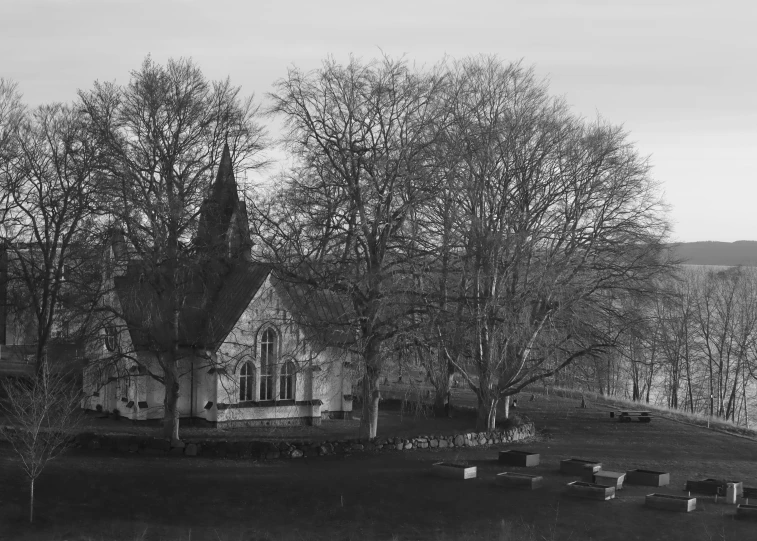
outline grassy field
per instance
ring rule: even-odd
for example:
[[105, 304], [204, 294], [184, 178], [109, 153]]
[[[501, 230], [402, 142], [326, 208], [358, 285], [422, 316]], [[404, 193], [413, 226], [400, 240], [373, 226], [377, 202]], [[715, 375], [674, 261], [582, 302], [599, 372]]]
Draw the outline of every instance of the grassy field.
[[[0, 452], [0, 539], [41, 540], [194, 540], [241, 541], [330, 539], [343, 540], [562, 540], [754, 540], [757, 524], [733, 520], [735, 508], [707, 497], [699, 498], [696, 512], [683, 514], [646, 509], [642, 504], [649, 487], [626, 487], [615, 500], [600, 502], [573, 499], [565, 495], [565, 483], [575, 479], [558, 474], [559, 460], [571, 457], [601, 460], [605, 469], [619, 471], [635, 468], [657, 469], [671, 472], [671, 485], [657, 491], [681, 495], [685, 480], [718, 477], [743, 480], [747, 486], [757, 485], [756, 443], [744, 438], [656, 417], [651, 424], [619, 423], [607, 415], [609, 404], [592, 399], [589, 409], [579, 409], [576, 397], [537, 394], [535, 402], [519, 401], [518, 413], [532, 418], [542, 434], [536, 441], [510, 446], [541, 453], [541, 465], [528, 471], [545, 476], [545, 488], [533, 492], [511, 491], [494, 486], [493, 477], [504, 469], [495, 462], [499, 448], [473, 448], [429, 451], [411, 451], [264, 462], [206, 458], [170, 458], [76, 450], [51, 464], [38, 483], [37, 523], [32, 528], [24, 523], [28, 491], [3, 447]], [[442, 460], [465, 460], [478, 467], [478, 479], [463, 482], [437, 478], [428, 474], [431, 463]], [[451, 421], [412, 419], [414, 433], [460, 429], [473, 418], [464, 414]], [[393, 411], [382, 413], [387, 428], [394, 417], [396, 430], [405, 430]]]

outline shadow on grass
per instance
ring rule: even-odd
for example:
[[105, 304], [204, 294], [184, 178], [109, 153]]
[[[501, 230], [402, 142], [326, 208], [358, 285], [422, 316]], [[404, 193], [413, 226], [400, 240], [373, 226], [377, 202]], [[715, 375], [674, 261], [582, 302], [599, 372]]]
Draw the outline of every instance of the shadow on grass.
[[[430, 434], [447, 435], [476, 431], [476, 409], [462, 406], [451, 409], [449, 416], [435, 416], [429, 404], [391, 398], [382, 401], [379, 413], [378, 438], [402, 437], [407, 438]], [[319, 426], [217, 428], [209, 426], [182, 424], [180, 434], [185, 441], [210, 440], [315, 441], [360, 438], [360, 404], [356, 403], [353, 419], [324, 419]], [[89, 412], [84, 418], [81, 428], [81, 432], [93, 432], [99, 434], [127, 434], [143, 436], [161, 437], [162, 430], [158, 423], [135, 423], [130, 420], [108, 418]], [[498, 418], [497, 429], [505, 429], [522, 424], [525, 420], [511, 414], [511, 419]]]

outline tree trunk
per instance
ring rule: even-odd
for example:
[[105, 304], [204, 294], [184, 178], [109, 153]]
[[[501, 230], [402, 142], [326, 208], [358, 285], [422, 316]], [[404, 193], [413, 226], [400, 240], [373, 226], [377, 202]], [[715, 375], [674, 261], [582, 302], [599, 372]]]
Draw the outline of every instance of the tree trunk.
[[434, 406], [433, 405], [435, 417], [442, 417], [446, 416], [446, 407], [447, 393], [438, 389], [435, 391]]
[[490, 431], [496, 429], [496, 422], [498, 399], [496, 396], [483, 396], [483, 394], [479, 394], [478, 399], [477, 426], [476, 427], [478, 431]]
[[434, 411], [435, 417], [450, 417], [451, 415], [450, 407], [451, 389], [452, 375], [447, 375], [447, 378], [439, 378], [439, 385], [435, 388]]
[[366, 373], [363, 379], [363, 396], [362, 415], [360, 427], [360, 433], [362, 438], [372, 439], [376, 437], [377, 433], [377, 429], [379, 406], [380, 397], [379, 382], [379, 371], [374, 368], [367, 368]]
[[163, 438], [169, 441], [179, 441], [179, 417], [178, 402], [180, 394], [180, 389], [177, 365], [176, 359], [172, 356], [168, 358], [164, 364], [164, 379], [165, 390], [164, 405]]
[[[746, 374], [742, 379], [742, 394], [741, 401], [743, 408], [744, 412], [744, 416], [745, 426], [748, 430], [749, 427], [748, 422], [748, 405], [746, 399], [746, 385], [747, 379]], [[740, 418], [739, 421], [740, 423]]]
[[35, 481], [33, 477], [30, 481], [30, 493], [29, 522], [33, 524], [33, 516], [34, 496], [34, 485]]

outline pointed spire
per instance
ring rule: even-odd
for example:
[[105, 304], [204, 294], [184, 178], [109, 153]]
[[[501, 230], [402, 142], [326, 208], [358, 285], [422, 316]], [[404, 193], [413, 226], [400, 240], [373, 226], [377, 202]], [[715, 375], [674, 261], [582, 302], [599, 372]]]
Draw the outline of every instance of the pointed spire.
[[203, 203], [200, 214], [198, 234], [195, 242], [208, 254], [212, 253], [216, 254], [225, 253], [230, 257], [232, 252], [249, 251], [251, 244], [247, 226], [241, 231], [238, 222], [242, 215], [246, 225], [247, 215], [245, 206], [239, 198], [228, 141], [225, 142], [215, 181], [211, 187], [209, 196]]
[[234, 199], [238, 199], [236, 192], [237, 187], [233, 170], [233, 166], [228, 143], [226, 142], [223, 149], [216, 180], [213, 186], [214, 195], [218, 194], [223, 191], [229, 190], [233, 190]]

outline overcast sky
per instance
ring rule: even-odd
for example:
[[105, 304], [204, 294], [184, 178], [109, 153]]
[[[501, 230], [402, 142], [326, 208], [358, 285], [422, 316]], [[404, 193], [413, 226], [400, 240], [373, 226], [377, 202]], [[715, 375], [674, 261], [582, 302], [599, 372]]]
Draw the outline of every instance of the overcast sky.
[[226, 78], [262, 99], [273, 81], [284, 76], [288, 66], [315, 69], [328, 54], [345, 61], [350, 53], [368, 59], [384, 52], [432, 65], [447, 55], [457, 57], [484, 52], [535, 66], [538, 74], [549, 79], [553, 94], [564, 96], [576, 112], [593, 119], [598, 113], [611, 122], [624, 125], [642, 153], [649, 156], [671, 210], [675, 241], [757, 239], [757, 29], [757, 2], [684, 0], [510, 1], [385, 0], [370, 2], [334, 0], [243, 1], [219, 0], [0, 0], [0, 75], [17, 81], [28, 105], [75, 99], [77, 89], [90, 88], [94, 80], [128, 82], [129, 72], [138, 68], [147, 53], [162, 64], [170, 57], [191, 56], [210, 79]]

